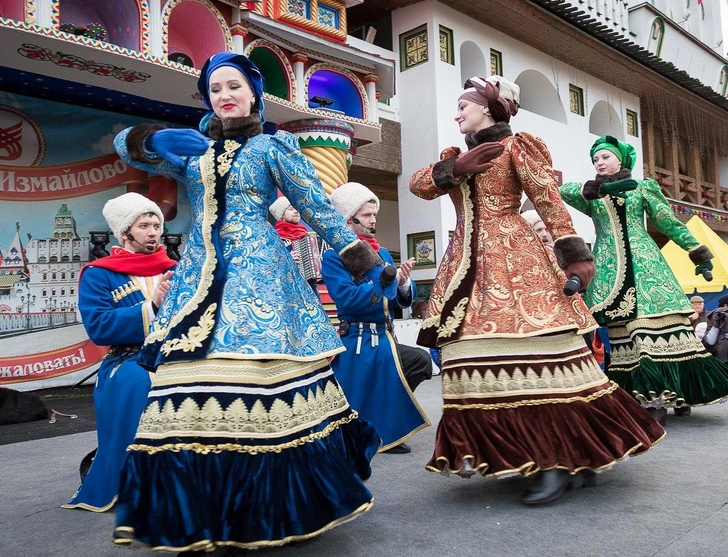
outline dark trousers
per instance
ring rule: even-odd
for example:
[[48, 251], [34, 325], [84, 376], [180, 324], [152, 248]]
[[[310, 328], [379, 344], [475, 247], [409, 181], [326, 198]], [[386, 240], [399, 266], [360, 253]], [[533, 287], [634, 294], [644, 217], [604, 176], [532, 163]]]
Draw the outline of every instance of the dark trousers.
[[427, 351], [421, 348], [404, 345], [397, 343], [396, 346], [400, 359], [404, 375], [410, 390], [414, 392], [422, 381], [431, 379], [433, 370], [431, 357]]

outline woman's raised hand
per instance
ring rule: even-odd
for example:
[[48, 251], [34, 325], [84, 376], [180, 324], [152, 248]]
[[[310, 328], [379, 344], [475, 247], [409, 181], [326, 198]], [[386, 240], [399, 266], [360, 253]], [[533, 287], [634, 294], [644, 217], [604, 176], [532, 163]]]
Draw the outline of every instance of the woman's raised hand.
[[453, 176], [460, 176], [470, 174], [476, 174], [484, 171], [493, 166], [492, 160], [498, 156], [503, 152], [504, 147], [501, 143], [495, 142], [486, 142], [458, 155], [453, 168]]

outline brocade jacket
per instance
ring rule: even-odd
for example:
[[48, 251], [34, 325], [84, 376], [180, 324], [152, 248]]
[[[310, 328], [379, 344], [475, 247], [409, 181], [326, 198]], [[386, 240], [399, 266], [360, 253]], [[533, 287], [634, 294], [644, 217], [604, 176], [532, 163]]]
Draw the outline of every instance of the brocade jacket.
[[[570, 331], [584, 333], [597, 327], [580, 296], [567, 297], [562, 290], [566, 279], [528, 223], [519, 213], [523, 192], [531, 201], [556, 241], [576, 235], [570, 216], [560, 196], [553, 174], [550, 154], [541, 140], [527, 133], [512, 134], [509, 127], [497, 124], [475, 134], [469, 142], [500, 141], [504, 146], [503, 153], [491, 161], [492, 167], [450, 188], [437, 177], [436, 163], [416, 172], [409, 183], [411, 192], [422, 199], [432, 199], [449, 194], [457, 216], [456, 227], [438, 270], [430, 298], [426, 304], [418, 344], [433, 347], [464, 339], [528, 337]], [[450, 147], [441, 152], [441, 162], [460, 154], [460, 148]], [[491, 128], [505, 132], [494, 137]]]
[[564, 184], [559, 190], [565, 202], [592, 218], [595, 227], [596, 237], [593, 253], [595, 258], [596, 274], [586, 291], [585, 299], [594, 316], [600, 324], [629, 321], [639, 318], [656, 317], [677, 313], [691, 315], [694, 311], [663, 255], [645, 228], [645, 214], [658, 231], [689, 252], [701, 246], [689, 230], [675, 215], [656, 181], [652, 179], [638, 180], [638, 189], [624, 193], [625, 198], [609, 196], [587, 201], [582, 194], [583, 184], [573, 182]]

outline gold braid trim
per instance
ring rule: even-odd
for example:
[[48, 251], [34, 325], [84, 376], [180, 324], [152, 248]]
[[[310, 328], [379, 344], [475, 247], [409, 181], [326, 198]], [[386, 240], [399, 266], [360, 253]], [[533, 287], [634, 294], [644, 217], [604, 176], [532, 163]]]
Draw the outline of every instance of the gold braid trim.
[[189, 301], [172, 315], [166, 327], [154, 328], [146, 338], [145, 345], [165, 339], [169, 331], [182, 321], [185, 317], [197, 309], [213, 283], [213, 272], [218, 263], [214, 246], [212, 242], [212, 226], [217, 217], [218, 207], [214, 194], [215, 190], [215, 164], [214, 149], [211, 148], [199, 158], [200, 171], [204, 189], [203, 200], [203, 221], [201, 225], [201, 235], [205, 253], [205, 257], [200, 272], [200, 277], [197, 288]]
[[611, 385], [607, 388], [586, 397], [578, 396], [559, 398], [551, 398], [543, 400], [529, 400], [516, 402], [489, 404], [444, 404], [442, 409], [468, 410], [475, 409], [488, 410], [509, 409], [527, 406], [532, 406], [550, 404], [560, 404], [578, 402], [591, 402], [605, 395], [613, 393], [619, 386], [615, 383], [610, 381]]
[[609, 218], [612, 231], [615, 241], [615, 248], [617, 253], [616, 262], [616, 279], [611, 291], [602, 301], [589, 308], [591, 313], [595, 313], [603, 310], [611, 305], [615, 300], [626, 280], [626, 262], [627, 254], [625, 238], [629, 232], [623, 229], [618, 217], [616, 209], [613, 204], [611, 199], [605, 197], [602, 201]]
[[241, 445], [237, 443], [226, 443], [211, 445], [207, 445], [199, 443], [185, 443], [167, 444], [159, 446], [152, 446], [144, 444], [131, 444], [126, 451], [137, 451], [146, 452], [151, 455], [165, 451], [179, 452], [188, 450], [201, 454], [217, 454], [227, 451], [255, 455], [265, 453], [280, 453], [284, 450], [302, 446], [306, 443], [311, 443], [329, 436], [332, 432], [340, 427], [357, 419], [359, 415], [355, 410], [350, 415], [329, 424], [321, 431], [288, 442], [275, 445]]

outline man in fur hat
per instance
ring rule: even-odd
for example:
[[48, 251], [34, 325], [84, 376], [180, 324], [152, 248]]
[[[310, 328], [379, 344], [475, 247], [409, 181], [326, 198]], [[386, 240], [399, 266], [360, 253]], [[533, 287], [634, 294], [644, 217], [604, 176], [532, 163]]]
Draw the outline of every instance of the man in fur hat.
[[[323, 255], [322, 275], [330, 295], [336, 305], [340, 324], [341, 339], [347, 350], [334, 359], [331, 366], [352, 407], [366, 420], [373, 424], [382, 439], [380, 452], [409, 453], [411, 449], [405, 442], [418, 431], [431, 424], [412, 393], [419, 384], [432, 376], [432, 363], [429, 355], [424, 349], [398, 344], [394, 336], [392, 323], [394, 307], [409, 307], [416, 295], [416, 286], [410, 276], [415, 259], [403, 262], [397, 271], [398, 289], [391, 299], [376, 296], [372, 281], [354, 279], [335, 252], [328, 250]], [[378, 197], [363, 184], [350, 182], [337, 187], [330, 196], [330, 201], [360, 239], [369, 243], [386, 264], [395, 264], [390, 253], [376, 242], [376, 220], [380, 205]]]
[[175, 261], [168, 257], [164, 246], [160, 244], [164, 218], [157, 204], [137, 193], [127, 193], [106, 202], [102, 213], [121, 246], [112, 248], [111, 255], [93, 261], [82, 268], [79, 280], [79, 308], [87, 334], [94, 343], [111, 347], [98, 371], [94, 394], [98, 448], [81, 486], [65, 508], [77, 508], [98, 512], [109, 510], [116, 503], [121, 468], [127, 446], [133, 442], [140, 417], [145, 407], [150, 383], [150, 373], [137, 364], [138, 353], [169, 287]]

